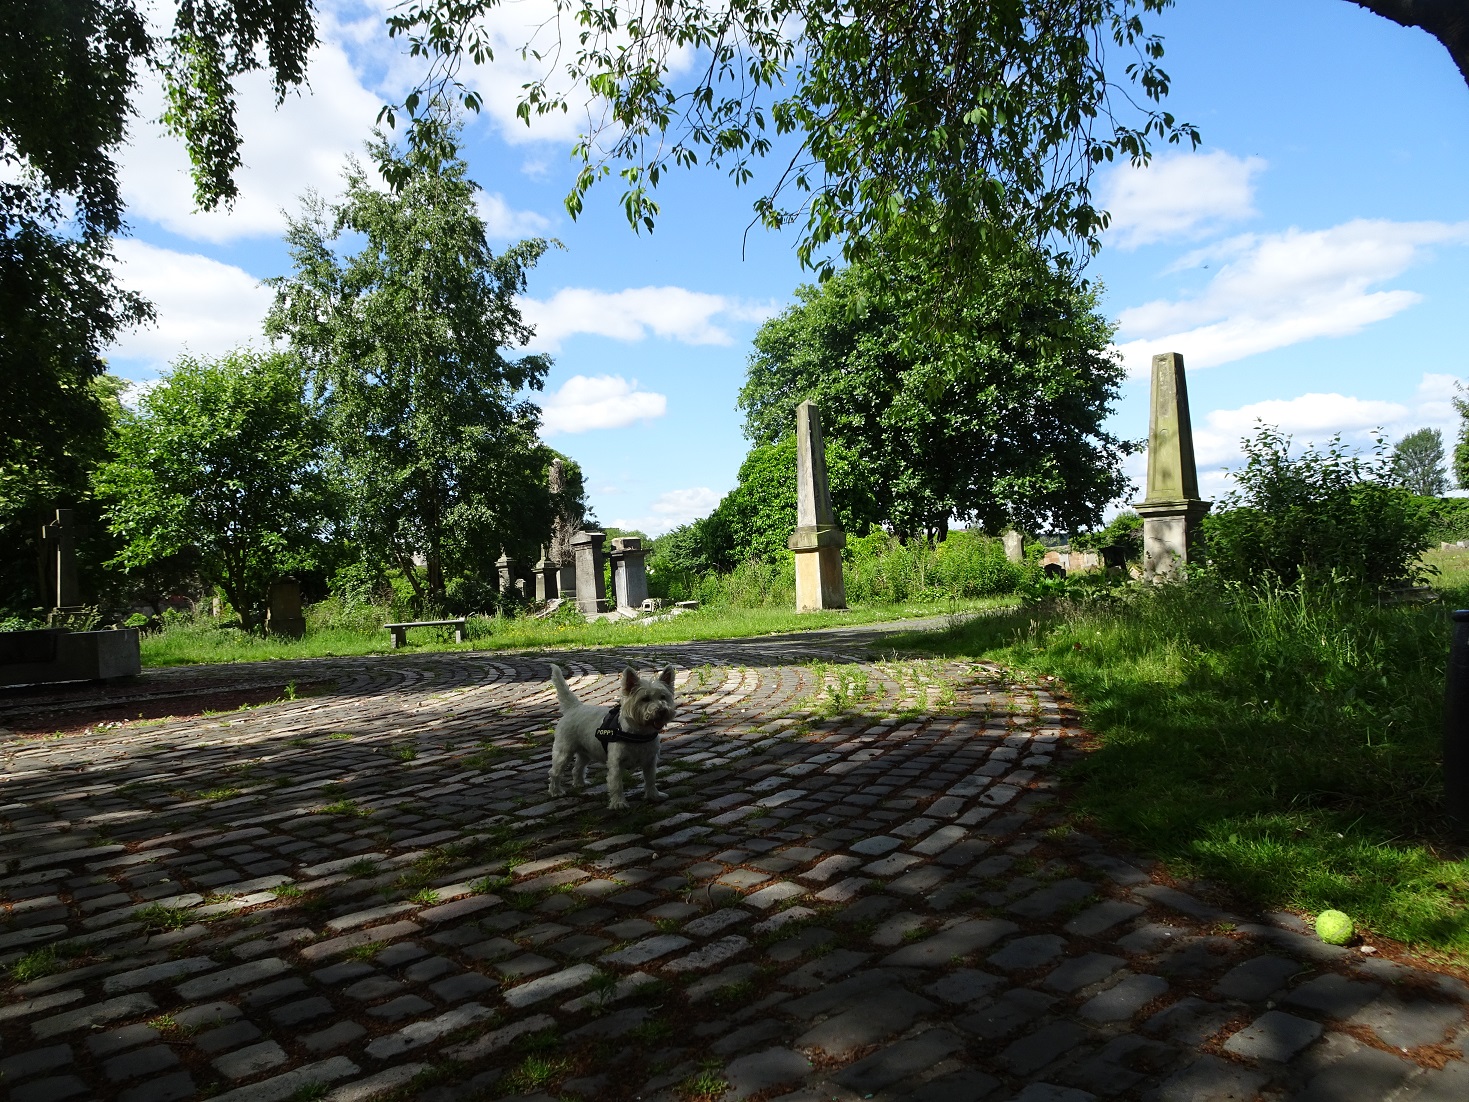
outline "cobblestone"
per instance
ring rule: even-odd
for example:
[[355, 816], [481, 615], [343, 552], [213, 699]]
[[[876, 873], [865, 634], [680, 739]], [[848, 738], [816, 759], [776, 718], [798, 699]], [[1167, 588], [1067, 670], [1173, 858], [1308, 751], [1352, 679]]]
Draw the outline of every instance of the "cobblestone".
[[[980, 663], [867, 659], [886, 627], [554, 656], [584, 699], [606, 705], [621, 666], [677, 667], [680, 717], [663, 735], [660, 803], [611, 814], [597, 793], [546, 800], [545, 769], [556, 708], [544, 655], [420, 654], [151, 670], [133, 687], [61, 687], [24, 703], [59, 712], [97, 701], [329, 681], [327, 692], [257, 709], [36, 741], [0, 736], [3, 770], [0, 967], [35, 949], [69, 942], [80, 955], [58, 974], [0, 988], [0, 1068], [11, 1102], [104, 1098], [125, 1102], [283, 1102], [297, 1095], [358, 1102], [392, 1091], [421, 1102], [507, 1096], [530, 1057], [556, 1070], [530, 1097], [668, 1102], [705, 1070], [732, 1084], [725, 1100], [785, 1093], [782, 1102], [850, 1102], [865, 1095], [908, 1102], [1075, 1102], [1118, 1097], [1174, 1102], [1399, 1095], [1392, 1102], [1457, 1102], [1469, 1096], [1461, 1061], [1431, 1066], [1469, 1035], [1463, 989], [1432, 973], [1322, 945], [1291, 916], [1228, 917], [1195, 888], [1153, 883], [1150, 864], [1060, 826], [1054, 770], [1077, 758], [1078, 719], [1063, 700]], [[825, 716], [822, 677], [858, 662], [872, 694], [846, 714]], [[148, 930], [134, 913], [151, 902], [173, 909], [179, 928]]]

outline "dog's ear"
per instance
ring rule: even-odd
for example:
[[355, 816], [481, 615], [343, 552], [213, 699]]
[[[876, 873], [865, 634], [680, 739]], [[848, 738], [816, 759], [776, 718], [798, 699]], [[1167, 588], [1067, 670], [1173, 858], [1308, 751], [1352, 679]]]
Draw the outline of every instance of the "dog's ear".
[[659, 680], [670, 688], [674, 688], [675, 678], [675, 668], [670, 664], [665, 666], [658, 676]]
[[629, 665], [624, 670], [621, 675], [621, 685], [623, 693], [630, 693], [634, 691], [640, 682], [640, 677], [636, 669]]

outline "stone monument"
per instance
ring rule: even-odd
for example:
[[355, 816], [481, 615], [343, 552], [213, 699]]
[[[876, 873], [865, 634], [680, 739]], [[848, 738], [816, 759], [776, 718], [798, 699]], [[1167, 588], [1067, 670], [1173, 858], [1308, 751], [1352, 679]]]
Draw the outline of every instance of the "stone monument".
[[549, 557], [546, 546], [542, 545], [540, 558], [534, 565], [533, 570], [535, 582], [535, 601], [545, 602], [560, 596], [558, 577], [560, 570], [559, 564]]
[[76, 539], [80, 531], [73, 509], [57, 508], [52, 520], [43, 525], [41, 532], [41, 554], [43, 585], [42, 600], [52, 602], [53, 614], [79, 611], [82, 604], [76, 557]]
[[572, 544], [577, 525], [560, 509], [560, 498], [567, 486], [563, 459], [557, 458], [552, 461], [548, 478], [549, 492], [557, 507], [552, 529], [549, 558], [558, 566], [557, 591], [551, 596], [574, 597], [577, 593], [575, 559]]
[[620, 609], [640, 609], [649, 596], [648, 592], [645, 561], [647, 553], [638, 537], [617, 537], [612, 542], [611, 560], [613, 569], [613, 584], [616, 607]]
[[[21, 685], [90, 680], [110, 680], [141, 675], [139, 632], [133, 628], [93, 631], [70, 631], [60, 625], [41, 629], [0, 633], [0, 685]], [[64, 621], [67, 614], [80, 610], [82, 604], [76, 558], [76, 538], [80, 531], [73, 509], [57, 508], [53, 520], [41, 527], [41, 562], [42, 600], [54, 602], [51, 622]]]
[[1161, 578], [1182, 570], [1200, 557], [1199, 523], [1212, 505], [1199, 497], [1183, 357], [1176, 352], [1153, 356], [1147, 487], [1146, 497], [1134, 506], [1144, 522], [1143, 576], [1148, 579]]
[[836, 523], [830, 499], [819, 411], [810, 401], [803, 401], [797, 408], [797, 469], [798, 525], [787, 541], [795, 560], [797, 611], [846, 608], [841, 553], [846, 536]]
[[501, 556], [497, 560], [495, 564], [498, 572], [498, 590], [503, 595], [509, 595], [515, 592], [515, 560], [509, 556], [508, 551], [503, 551]]
[[579, 531], [572, 537], [571, 544], [575, 558], [576, 589], [575, 594], [578, 608], [586, 615], [610, 611], [610, 606], [604, 591], [604, 561], [603, 548], [606, 534], [598, 531]]
[[287, 578], [276, 581], [269, 586], [266, 624], [267, 634], [280, 635], [299, 639], [306, 634], [300, 583], [294, 579]]
[[1024, 543], [1022, 533], [1014, 529], [1007, 529], [1002, 534], [1002, 539], [1007, 561], [1018, 564], [1024, 561]]

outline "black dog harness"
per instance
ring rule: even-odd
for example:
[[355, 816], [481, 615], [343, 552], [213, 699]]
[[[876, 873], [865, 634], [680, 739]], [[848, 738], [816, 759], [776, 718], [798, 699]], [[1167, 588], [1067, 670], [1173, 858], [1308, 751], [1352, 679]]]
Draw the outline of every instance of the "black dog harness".
[[618, 742], [633, 744], [646, 744], [658, 738], [658, 730], [643, 734], [636, 734], [625, 731], [620, 725], [620, 705], [615, 705], [608, 710], [602, 722], [596, 730], [595, 735], [604, 748], [604, 753], [609, 752], [609, 743]]

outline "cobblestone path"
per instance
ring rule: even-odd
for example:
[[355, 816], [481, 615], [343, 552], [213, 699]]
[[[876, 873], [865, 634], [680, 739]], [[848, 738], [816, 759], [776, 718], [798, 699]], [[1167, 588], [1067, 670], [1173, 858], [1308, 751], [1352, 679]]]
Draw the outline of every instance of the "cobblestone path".
[[[871, 658], [882, 628], [806, 636], [563, 655], [583, 696], [608, 701], [621, 664], [678, 666], [681, 719], [664, 737], [663, 802], [611, 814], [602, 791], [548, 802], [544, 793], [554, 711], [546, 655], [429, 654], [162, 671], [131, 692], [183, 693], [202, 684], [335, 679], [327, 695], [221, 715], [70, 737], [0, 741], [0, 962], [23, 972], [0, 984], [0, 1089], [14, 1102], [94, 1098], [125, 1102], [503, 1098], [841, 1100], [1084, 1102], [1091, 1099], [1465, 1102], [1466, 985], [1455, 978], [1320, 944], [1289, 916], [1228, 916], [1068, 826], [1053, 794], [1057, 765], [1078, 752], [1076, 717], [1041, 687], [1014, 683], [992, 666]], [[65, 692], [40, 702], [61, 711]]]

